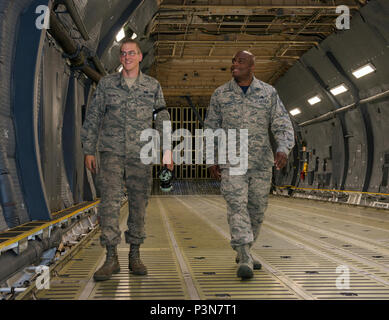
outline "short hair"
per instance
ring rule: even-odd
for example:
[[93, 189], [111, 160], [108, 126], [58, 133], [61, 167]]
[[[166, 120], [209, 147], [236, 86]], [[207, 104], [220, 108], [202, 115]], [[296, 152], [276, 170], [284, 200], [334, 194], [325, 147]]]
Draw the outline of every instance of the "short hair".
[[140, 48], [140, 44], [139, 41], [136, 40], [128, 37], [129, 38], [124, 38], [124, 39], [120, 41], [120, 52], [121, 50], [123, 45], [127, 43], [132, 43], [136, 44], [137, 47], [140, 54], [142, 52]]

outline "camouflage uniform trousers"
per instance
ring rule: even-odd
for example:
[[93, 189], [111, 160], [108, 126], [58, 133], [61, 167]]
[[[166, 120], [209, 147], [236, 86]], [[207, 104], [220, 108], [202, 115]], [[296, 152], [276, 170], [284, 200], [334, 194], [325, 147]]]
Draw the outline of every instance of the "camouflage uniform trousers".
[[227, 218], [230, 229], [231, 239], [230, 243], [233, 249], [239, 246], [247, 244], [251, 247], [258, 237], [263, 220], [265, 211], [268, 203], [268, 195], [270, 190], [272, 173], [271, 170], [248, 169], [245, 175], [230, 175], [228, 167], [221, 169], [221, 192], [227, 204]]
[[121, 241], [121, 231], [119, 227], [119, 220], [121, 204], [121, 200], [123, 195], [124, 185], [127, 189], [129, 214], [127, 222], [128, 229], [125, 233], [125, 239], [126, 243], [137, 244], [142, 244], [146, 238], [145, 229], [145, 215], [152, 184], [152, 166], [143, 164], [137, 159], [129, 160], [122, 156], [118, 156], [108, 152], [100, 152], [100, 165], [98, 177], [98, 182], [101, 195], [101, 200], [98, 211], [98, 215], [101, 228], [101, 234], [100, 241], [102, 246], [113, 245], [118, 245]]

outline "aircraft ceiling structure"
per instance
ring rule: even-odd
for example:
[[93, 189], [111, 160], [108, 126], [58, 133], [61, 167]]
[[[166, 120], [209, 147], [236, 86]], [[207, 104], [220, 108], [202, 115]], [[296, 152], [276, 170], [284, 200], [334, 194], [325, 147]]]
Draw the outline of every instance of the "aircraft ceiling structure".
[[81, 38], [70, 16], [60, 13], [66, 11], [66, 7], [59, 1], [55, 1], [57, 16], [69, 31], [70, 36], [88, 51], [90, 56], [96, 55], [103, 64], [106, 72], [111, 73], [117, 71], [120, 65], [118, 60], [119, 43], [115, 38], [122, 28], [127, 37], [135, 36], [140, 43], [144, 58], [141, 66], [142, 70], [156, 77], [161, 82], [166, 98], [187, 95], [194, 97], [209, 97], [216, 87], [230, 79], [229, 69], [232, 57], [238, 50], [250, 50], [256, 57], [256, 76], [267, 83], [274, 84], [306, 52], [336, 31], [335, 22], [339, 15], [335, 9], [340, 5], [345, 5], [350, 9], [351, 17], [367, 2], [363, 0], [193, 0], [120, 0], [98, 0], [90, 1], [85, 0], [73, 2], [90, 37], [87, 41]]
[[339, 1], [297, 0], [288, 1], [276, 0], [164, 0], [149, 26], [150, 36], [155, 42], [155, 61], [151, 73], [161, 82], [165, 96], [210, 96], [216, 87], [230, 80], [231, 76], [229, 70], [234, 53], [240, 50], [250, 50], [256, 57], [256, 65], [255, 74], [260, 80], [273, 84], [306, 52], [334, 32], [336, 19], [339, 15], [335, 8], [340, 5], [347, 5], [353, 16], [366, 1], [343, 0]]
[[116, 72], [120, 66], [118, 59], [119, 51], [119, 41], [115, 38], [122, 29], [127, 37], [134, 36], [140, 43], [144, 57], [141, 67], [143, 72], [149, 73], [160, 81], [167, 99], [187, 95], [193, 97], [194, 101], [200, 98], [206, 102], [216, 87], [231, 79], [229, 70], [232, 56], [239, 50], [250, 50], [256, 57], [256, 76], [263, 81], [273, 84], [288, 71], [304, 53], [316, 46], [327, 37], [336, 31], [335, 23], [338, 16], [336, 9], [339, 5], [345, 5], [350, 9], [351, 17], [367, 2], [363, 0], [201, 0], [120, 0], [99, 0], [89, 1], [85, 0], [73, 2], [89, 35], [89, 40], [82, 39], [70, 16], [60, 12], [66, 12], [66, 8], [62, 1], [54, 1], [58, 18], [67, 29], [71, 37], [92, 56], [98, 57], [107, 73]]

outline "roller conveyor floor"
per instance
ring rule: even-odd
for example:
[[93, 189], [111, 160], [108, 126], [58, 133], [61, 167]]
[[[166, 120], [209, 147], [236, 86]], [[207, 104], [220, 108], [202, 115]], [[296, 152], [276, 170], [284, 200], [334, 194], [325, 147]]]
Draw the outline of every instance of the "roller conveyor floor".
[[[83, 247], [50, 281], [50, 289], [36, 291], [36, 299], [177, 299], [181, 300], [206, 299], [280, 299], [284, 300], [341, 299], [389, 299], [389, 211], [347, 206], [308, 200], [271, 197], [260, 236], [253, 248], [253, 253], [261, 262], [264, 268], [255, 271], [253, 279], [244, 281], [236, 277], [235, 253], [230, 246], [225, 202], [221, 196], [216, 195], [202, 196], [152, 196], [149, 203], [146, 221], [147, 239], [141, 249], [141, 255], [149, 271], [148, 276], [134, 276], [128, 272], [128, 248], [123, 239], [118, 249], [121, 271], [109, 280], [97, 283], [93, 281], [93, 273], [104, 261], [104, 251], [99, 242], [99, 233], [93, 236]], [[122, 230], [126, 229], [127, 205], [122, 206], [121, 222]], [[349, 286], [347, 286], [347, 270], [349, 274]]]

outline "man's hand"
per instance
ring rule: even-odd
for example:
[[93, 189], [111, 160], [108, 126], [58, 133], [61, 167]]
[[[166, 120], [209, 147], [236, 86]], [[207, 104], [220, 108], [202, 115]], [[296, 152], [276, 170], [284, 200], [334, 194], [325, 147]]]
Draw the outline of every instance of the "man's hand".
[[276, 155], [276, 157], [274, 163], [276, 167], [276, 170], [280, 170], [281, 169], [286, 165], [287, 161], [287, 155], [285, 153], [281, 152], [277, 152]]
[[96, 159], [94, 155], [85, 155], [85, 165], [89, 171], [91, 171], [94, 175], [96, 172]]
[[221, 173], [219, 165], [215, 165], [211, 167], [209, 167], [210, 174], [213, 179], [215, 179], [220, 180], [221, 178]]
[[174, 167], [174, 164], [172, 158], [172, 154], [171, 150], [166, 150], [163, 157], [162, 162], [164, 166], [165, 164], [167, 168], [171, 171], [173, 171]]

